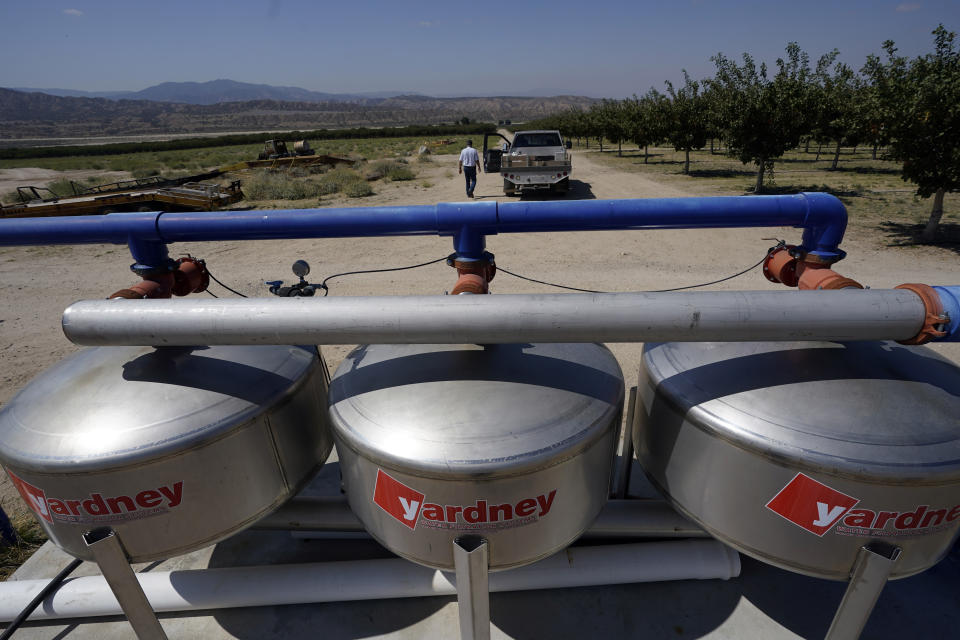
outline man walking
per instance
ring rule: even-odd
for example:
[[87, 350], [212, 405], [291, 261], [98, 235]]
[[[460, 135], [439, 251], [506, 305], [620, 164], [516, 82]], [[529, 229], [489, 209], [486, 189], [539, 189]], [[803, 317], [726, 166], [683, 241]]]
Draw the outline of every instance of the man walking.
[[466, 184], [466, 195], [470, 198], [474, 198], [474, 191], [477, 181], [477, 173], [480, 169], [479, 155], [476, 149], [472, 147], [472, 140], [468, 140], [467, 145], [460, 153], [458, 168], [458, 172], [464, 175]]

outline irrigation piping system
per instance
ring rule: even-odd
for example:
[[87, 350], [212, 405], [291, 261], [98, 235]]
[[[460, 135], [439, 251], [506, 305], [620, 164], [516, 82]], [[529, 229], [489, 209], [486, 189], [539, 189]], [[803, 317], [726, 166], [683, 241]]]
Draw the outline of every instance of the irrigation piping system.
[[105, 243], [128, 244], [138, 265], [155, 266], [168, 259], [166, 245], [174, 242], [312, 238], [434, 235], [454, 237], [454, 249], [461, 259], [480, 259], [487, 235], [530, 232], [681, 228], [790, 227], [804, 228], [802, 250], [832, 263], [845, 255], [839, 248], [847, 222], [846, 210], [837, 198], [824, 193], [805, 193], [786, 196], [739, 196], [725, 197], [573, 201], [440, 203], [436, 205], [255, 211], [117, 213], [97, 216], [30, 218], [0, 220], [0, 245], [37, 245]]

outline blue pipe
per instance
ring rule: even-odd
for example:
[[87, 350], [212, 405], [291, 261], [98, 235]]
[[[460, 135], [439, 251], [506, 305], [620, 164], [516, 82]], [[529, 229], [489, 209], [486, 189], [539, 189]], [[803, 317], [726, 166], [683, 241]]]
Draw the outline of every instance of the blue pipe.
[[579, 201], [442, 203], [435, 205], [298, 210], [143, 213], [121, 213], [104, 215], [0, 220], [0, 245], [57, 244], [210, 241], [298, 238], [427, 235], [453, 236], [468, 254], [483, 250], [481, 236], [522, 232], [675, 228], [794, 226], [805, 228], [802, 248], [827, 259], [839, 259], [845, 254], [838, 248], [846, 225], [846, 212], [841, 202], [829, 194], [807, 193], [799, 195]]
[[499, 204], [499, 233], [514, 232], [618, 229], [753, 227], [789, 226], [804, 228], [802, 249], [831, 263], [846, 256], [839, 248], [846, 227], [847, 217], [845, 207], [836, 197], [823, 193], [804, 193], [787, 196], [751, 196], [628, 200], [562, 201], [542, 202], [514, 202]]

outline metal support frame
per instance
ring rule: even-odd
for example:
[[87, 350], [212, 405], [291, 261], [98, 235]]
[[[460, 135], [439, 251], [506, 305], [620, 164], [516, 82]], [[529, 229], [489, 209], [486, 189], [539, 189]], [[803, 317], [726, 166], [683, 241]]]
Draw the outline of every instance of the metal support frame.
[[632, 425], [635, 412], [637, 396], [637, 386], [631, 386], [628, 393], [626, 417], [621, 426], [618, 444], [618, 452], [614, 462], [611, 483], [611, 499], [625, 499], [627, 496], [633, 456]]
[[117, 534], [113, 529], [106, 527], [89, 531], [83, 534], [84, 541], [93, 554], [102, 574], [118, 602], [139, 640], [167, 640], [167, 637], [140, 584], [129, 562], [127, 555]]
[[469, 535], [456, 538], [453, 543], [461, 640], [490, 640], [489, 583], [489, 556], [487, 540], [480, 536]]
[[859, 637], [878, 599], [901, 552], [899, 547], [881, 542], [871, 542], [861, 548], [855, 561], [848, 586], [825, 638], [827, 640], [855, 640]]

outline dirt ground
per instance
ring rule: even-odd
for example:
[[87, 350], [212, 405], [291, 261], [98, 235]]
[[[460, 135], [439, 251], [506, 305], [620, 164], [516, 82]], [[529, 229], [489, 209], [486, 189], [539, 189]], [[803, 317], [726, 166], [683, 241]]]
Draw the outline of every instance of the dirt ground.
[[[799, 243], [799, 229], [756, 229], [677, 230], [512, 234], [487, 237], [487, 248], [496, 255], [498, 266], [534, 278], [581, 288], [609, 291], [645, 290], [697, 284], [737, 272], [760, 260], [775, 237]], [[128, 268], [132, 258], [123, 245], [0, 248], [0, 405], [6, 402], [34, 376], [76, 349], [60, 332], [61, 311], [76, 300], [101, 298], [136, 281]], [[264, 280], [294, 281], [289, 265], [303, 258], [313, 266], [309, 281], [318, 282], [332, 273], [410, 265], [445, 256], [452, 251], [450, 238], [433, 237], [381, 238], [224, 242], [170, 245], [172, 257], [188, 252], [206, 259], [211, 272], [229, 286], [250, 296], [269, 296]], [[836, 270], [874, 288], [888, 288], [901, 283], [958, 284], [960, 276], [956, 255], [945, 248], [887, 248], [879, 234], [851, 232], [842, 245], [849, 255]], [[417, 180], [380, 185], [376, 195], [358, 200], [335, 200], [324, 204], [342, 206], [412, 205], [465, 200], [463, 179], [456, 173], [456, 156], [434, 156], [431, 163], [420, 165]], [[571, 198], [633, 198], [678, 197], [693, 195], [640, 176], [603, 167], [587, 153], [575, 153]], [[441, 294], [453, 287], [456, 272], [441, 263], [414, 270], [333, 279], [330, 295], [374, 295]], [[491, 285], [493, 293], [554, 293], [558, 290], [499, 273]], [[629, 384], [635, 383], [641, 349], [639, 344], [612, 345]], [[757, 270], [709, 289], [777, 289]], [[477, 200], [503, 199], [501, 177], [481, 174], [476, 192]], [[0, 504], [10, 513], [25, 509], [4, 476], [0, 484]], [[331, 368], [335, 368], [349, 350], [346, 346], [324, 347]], [[960, 362], [960, 345], [939, 345], [933, 348]], [[219, 296], [233, 295], [214, 283], [210, 289]]]

